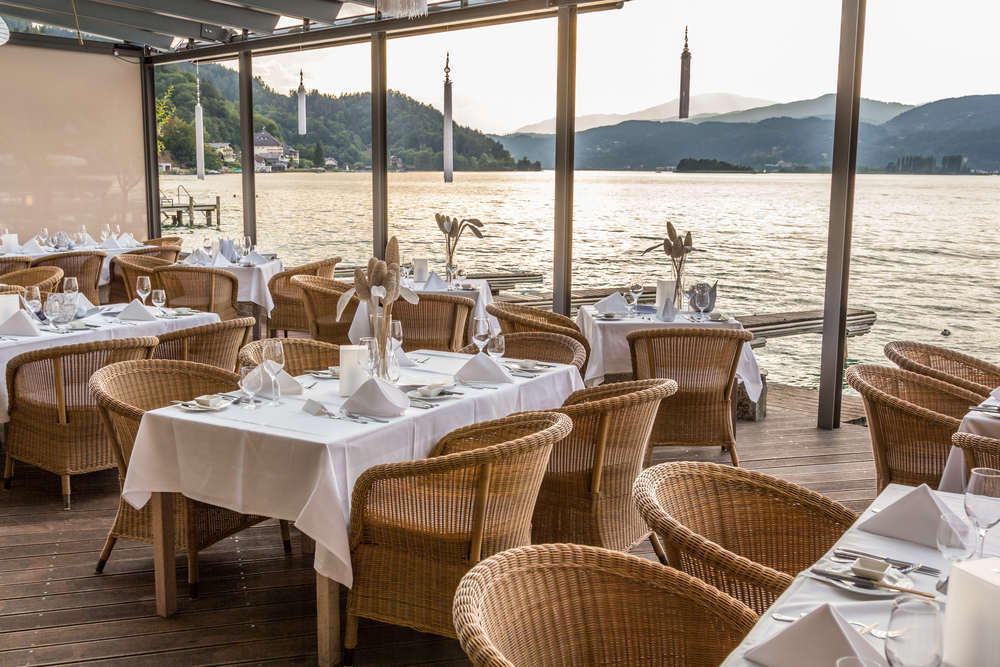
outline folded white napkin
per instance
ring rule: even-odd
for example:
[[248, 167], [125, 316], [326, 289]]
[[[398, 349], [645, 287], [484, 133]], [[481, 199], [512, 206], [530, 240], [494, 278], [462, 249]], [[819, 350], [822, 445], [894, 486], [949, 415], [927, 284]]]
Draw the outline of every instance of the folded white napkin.
[[669, 296], [663, 300], [656, 314], [657, 319], [664, 322], [673, 322], [676, 316], [677, 312], [675, 305], [672, 298]]
[[302, 410], [311, 415], [316, 416], [332, 414], [324, 405], [312, 399], [307, 399], [303, 405]]
[[513, 383], [514, 379], [507, 368], [494, 361], [490, 356], [482, 354], [475, 354], [454, 376], [456, 380], [471, 382], [502, 383]]
[[37, 239], [33, 237], [28, 241], [20, 247], [20, 252], [27, 254], [32, 254], [43, 253], [44, 250], [37, 241]]
[[5, 253], [15, 253], [20, 251], [21, 247], [18, 241], [18, 234], [3, 234], [1, 239], [3, 251]]
[[81, 307], [86, 310], [90, 310], [96, 307], [95, 304], [91, 303], [83, 293], [78, 293], [77, 305], [79, 309]]
[[144, 321], [156, 321], [155, 315], [149, 312], [142, 304], [142, 303], [137, 297], [123, 309], [117, 317], [121, 320]]
[[1000, 400], [1000, 386], [992, 391], [990, 395], [995, 399]]
[[199, 248], [191, 252], [185, 260], [191, 264], [204, 265], [210, 264], [212, 260], [208, 253]]
[[117, 240], [121, 247], [128, 248], [134, 247], [138, 244], [132, 236], [131, 234], [126, 232], [120, 235]]
[[38, 328], [33, 320], [25, 310], [18, 310], [0, 325], [0, 335], [31, 336], [40, 336], [41, 332]]
[[594, 306], [598, 312], [622, 312], [626, 310], [628, 306], [624, 298], [620, 293], [615, 292], [594, 304]]
[[99, 245], [89, 234], [85, 232], [81, 241], [78, 245], [85, 246], [94, 246]]
[[[275, 376], [281, 395], [297, 395], [303, 393], [303, 386], [285, 371], [283, 369]], [[272, 384], [271, 379], [265, 370], [263, 364], [254, 369], [253, 374], [261, 374], [262, 386], [262, 390], [256, 395], [266, 398], [273, 398]], [[271, 363], [265, 360], [264, 364]]]
[[228, 268], [231, 266], [231, 262], [224, 256], [222, 252], [218, 252], [212, 261], [211, 266], [217, 268]]
[[743, 657], [767, 667], [800, 667], [804, 665], [827, 666], [833, 667], [841, 657], [859, 657], [882, 665], [886, 664], [885, 658], [830, 604], [824, 604], [791, 624], [775, 635], [748, 650]]
[[256, 251], [252, 251], [246, 255], [246, 259], [250, 261], [255, 265], [265, 264], [269, 261], [263, 256]]
[[941, 515], [955, 515], [952, 511], [938, 498], [928, 485], [922, 484], [866, 520], [858, 525], [859, 530], [912, 542], [937, 549], [937, 532]]
[[119, 249], [125, 247], [113, 236], [108, 236], [100, 245], [101, 248], [108, 249]]
[[432, 271], [429, 275], [423, 289], [428, 291], [433, 290], [443, 290], [447, 289], [447, 285], [445, 282], [436, 272]]
[[343, 405], [343, 411], [376, 416], [394, 416], [402, 414], [409, 405], [409, 400], [405, 394], [389, 382], [380, 378], [374, 377], [369, 379], [357, 389], [354, 393]]
[[393, 339], [389, 340], [400, 367], [412, 367], [418, 365], [408, 357], [402, 349], [402, 342]]

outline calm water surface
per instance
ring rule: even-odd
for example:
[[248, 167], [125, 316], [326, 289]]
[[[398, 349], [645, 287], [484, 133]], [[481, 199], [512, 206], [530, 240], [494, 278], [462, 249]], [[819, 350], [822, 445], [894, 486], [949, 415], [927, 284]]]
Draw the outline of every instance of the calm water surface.
[[[692, 255], [686, 269], [689, 279], [719, 281], [719, 309], [738, 315], [822, 308], [823, 299], [830, 178], [825, 175], [767, 175], [577, 172], [575, 190], [574, 287], [624, 286], [633, 274], [655, 289], [655, 278], [669, 275], [669, 261], [660, 253], [639, 256], [643, 248], [656, 242], [636, 237], [665, 235], [667, 219], [680, 230], [692, 230], [696, 246], [708, 251]], [[887, 363], [881, 349], [890, 340], [912, 340], [945, 346], [997, 363], [1000, 359], [997, 306], [1000, 302], [1000, 263], [996, 260], [1000, 227], [1000, 177], [896, 176], [871, 175], [857, 178], [849, 305], [874, 309], [879, 318], [871, 334], [848, 341], [850, 362]], [[551, 288], [554, 173], [458, 173], [453, 184], [444, 184], [439, 173], [389, 174], [390, 233], [398, 235], [405, 255], [428, 256], [443, 266], [443, 239], [434, 220], [434, 213], [480, 218], [486, 224], [484, 240], [463, 234], [458, 255], [470, 271], [527, 270], [546, 273], [545, 285], [523, 285], [521, 292]], [[288, 267], [338, 254], [348, 263], [363, 264], [372, 253], [371, 175], [351, 173], [257, 174], [258, 239], [261, 250], [278, 252]], [[771, 340], [755, 353], [772, 381], [805, 386], [818, 385], [820, 335], [802, 335]], [[235, 237], [242, 233], [241, 176], [229, 173], [200, 180], [185, 176], [161, 176], [161, 189], [169, 196], [182, 184], [199, 201], [222, 197], [222, 235]], [[184, 235], [187, 248], [200, 246], [205, 230], [164, 229], [164, 234]]]

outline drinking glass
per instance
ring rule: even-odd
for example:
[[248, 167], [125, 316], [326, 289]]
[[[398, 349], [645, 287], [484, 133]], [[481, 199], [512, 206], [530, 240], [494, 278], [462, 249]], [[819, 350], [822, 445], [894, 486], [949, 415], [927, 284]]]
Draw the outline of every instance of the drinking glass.
[[974, 554], [978, 539], [977, 531], [967, 518], [949, 514], [942, 514], [939, 520], [936, 540], [938, 549], [946, 559], [952, 563], [966, 562]]
[[939, 607], [935, 602], [911, 596], [900, 596], [894, 603], [887, 630], [885, 653], [891, 667], [941, 667], [943, 654], [941, 621]]
[[490, 339], [486, 349], [490, 357], [497, 361], [498, 361], [505, 355], [505, 340], [503, 334], [497, 334]]
[[637, 277], [633, 277], [630, 281], [628, 290], [632, 298], [632, 310], [633, 314], [637, 313], [638, 301], [644, 290], [641, 280]]
[[116, 237], [116, 238], [121, 235], [121, 232], [120, 225], [116, 224], [114, 225], [113, 225], [111, 229], [112, 235]]
[[244, 237], [243, 242], [244, 247], [247, 249], [247, 255], [253, 249], [254, 245], [252, 240], [249, 235]]
[[392, 350], [401, 349], [403, 342], [403, 334], [402, 323], [398, 320], [391, 320], [389, 332], [389, 337], [392, 342]]
[[693, 294], [693, 305], [699, 310], [699, 321], [703, 321], [705, 318], [705, 309], [707, 309], [710, 303], [710, 293], [706, 291], [698, 291]]
[[165, 290], [152, 290], [152, 304], [156, 307], [158, 311], [161, 316], [164, 314], [162, 308], [166, 302]]
[[37, 239], [40, 244], [44, 244], [48, 243], [49, 239], [49, 235], [48, 231], [46, 227], [41, 227]]
[[85, 225], [79, 225], [77, 229], [77, 236], [78, 242], [82, 245], [85, 241], [86, 229]]
[[409, 278], [412, 271], [412, 260], [407, 254], [400, 257], [400, 269], [403, 280], [403, 286], [410, 287], [410, 282]]
[[63, 293], [79, 293], [78, 281], [76, 277], [68, 277], [64, 278], [63, 285]]
[[36, 314], [41, 310], [41, 301], [40, 292], [38, 286], [29, 286], [25, 288], [25, 299], [32, 312]]
[[151, 291], [151, 284], [148, 276], [138, 276], [136, 284], [136, 292], [142, 300], [143, 307], [145, 305], [145, 301]]
[[491, 329], [488, 318], [484, 317], [475, 317], [473, 323], [473, 329], [472, 338], [481, 353], [489, 341], [492, 335]]
[[359, 357], [359, 363], [365, 371], [368, 378], [373, 378], [374, 371], [377, 366], [379, 357], [377, 341], [374, 337], [363, 337], [360, 341], [360, 345], [366, 348]]
[[248, 410], [252, 410], [258, 408], [254, 396], [262, 389], [263, 381], [263, 373], [256, 373], [257, 368], [243, 366], [240, 371], [240, 388], [249, 396], [249, 403], [242, 408]]
[[203, 240], [203, 248], [206, 254], [210, 254], [212, 247], [212, 242], [211, 237], [205, 236]]
[[973, 468], [966, 490], [964, 505], [967, 514], [978, 530], [981, 538], [980, 549], [980, 558], [982, 558], [985, 541], [986, 532], [1000, 521], [1000, 470], [985, 468]]
[[268, 375], [270, 376], [272, 389], [272, 399], [269, 403], [265, 404], [268, 407], [276, 407], [284, 404], [280, 401], [280, 387], [276, 378], [283, 368], [285, 362], [282, 342], [278, 339], [265, 339], [262, 350], [263, 366]]
[[111, 234], [111, 228], [110, 224], [106, 223], [101, 226], [101, 236], [102, 242], [107, 240], [107, 239]]

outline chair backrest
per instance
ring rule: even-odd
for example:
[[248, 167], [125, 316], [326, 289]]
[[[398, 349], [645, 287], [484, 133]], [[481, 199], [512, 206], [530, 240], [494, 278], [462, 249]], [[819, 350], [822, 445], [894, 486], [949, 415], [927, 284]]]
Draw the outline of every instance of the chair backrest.
[[[23, 297], [25, 294], [25, 288], [17, 285], [0, 285], [0, 294], [16, 294]], [[23, 303], [20, 307], [23, 308]]]
[[98, 286], [107, 252], [99, 250], [92, 250], [88, 251], [78, 251], [55, 254], [33, 260], [32, 266], [54, 266], [63, 269], [64, 277], [76, 277], [80, 293], [95, 304], [99, 303], [99, 293]]
[[337, 304], [342, 294], [353, 287], [332, 279], [315, 276], [297, 275], [291, 278], [290, 283], [303, 291], [303, 301], [311, 335], [314, 340], [339, 345], [351, 345], [348, 333], [360, 301], [356, 295], [351, 298], [338, 322], [337, 315]]
[[291, 278], [298, 275], [319, 277], [332, 280], [336, 265], [341, 261], [341, 257], [336, 256], [327, 259], [299, 266], [274, 274], [268, 282], [268, 288], [274, 304], [269, 323], [269, 329], [274, 330], [309, 331], [309, 323], [304, 304], [302, 290], [290, 282]]
[[163, 237], [149, 239], [144, 242], [145, 245], [166, 246], [166, 245], [173, 246], [178, 246], [182, 245], [183, 237], [173, 236]]
[[879, 493], [890, 483], [917, 486], [924, 483], [937, 489], [951, 449], [951, 441], [970, 405], [976, 405], [983, 399], [980, 395], [946, 382], [905, 370], [873, 365], [857, 365], [849, 368], [846, 374], [847, 382], [863, 396], [876, 469], [876, 488]]
[[498, 319], [503, 334], [513, 333], [534, 332], [544, 332], [562, 334], [575, 340], [582, 345], [585, 351], [585, 360], [581, 374], [585, 373], [586, 365], [589, 361], [590, 351], [589, 342], [572, 319], [556, 313], [522, 305], [495, 301], [486, 305], [487, 312]]
[[141, 419], [145, 411], [170, 406], [172, 400], [188, 400], [201, 395], [228, 392], [238, 388], [238, 377], [235, 373], [197, 363], [163, 359], [129, 361], [108, 365], [94, 372], [89, 382], [89, 389], [94, 398], [118, 461], [120, 476], [124, 479]]
[[614, 665], [636, 667], [714, 667], [721, 664], [751, 630], [759, 617], [737, 600], [687, 574], [633, 556], [586, 546], [567, 544], [547, 544], [514, 549], [495, 555], [473, 568], [463, 577], [454, 599], [453, 615], [460, 643], [475, 667], [573, 667], [581, 665]]
[[240, 349], [247, 343], [256, 320], [252, 317], [247, 317], [177, 330], [159, 336], [159, 343], [153, 353], [152, 359], [169, 359], [202, 363], [226, 370], [239, 372], [238, 356]]
[[[572, 338], [563, 334], [540, 332], [523, 332], [519, 333], [504, 334], [505, 348], [505, 356], [514, 359], [532, 359], [543, 362], [563, 364], [576, 366], [581, 373], [585, 370], [586, 351], [580, 343]], [[467, 354], [476, 354], [479, 350], [474, 342], [458, 351]]]
[[953, 445], [963, 450], [967, 475], [972, 469], [982, 467], [996, 469], [1000, 469], [1000, 440], [964, 432], [956, 432], [952, 438]]
[[153, 256], [172, 264], [177, 262], [180, 254], [183, 250], [182, 246], [178, 244], [179, 245], [165, 245], [159, 246], [157, 251], [149, 254]]
[[1000, 367], [974, 357], [931, 345], [913, 342], [895, 341], [887, 344], [884, 349], [885, 355], [902, 369], [928, 376], [953, 384], [986, 397], [990, 395], [991, 391], [1000, 385]]
[[159, 253], [159, 248], [141, 248], [124, 253], [121, 253], [111, 258], [109, 265], [110, 280], [108, 294], [108, 303], [123, 303], [131, 300], [134, 296], [135, 281], [132, 279], [131, 291], [127, 285], [124, 277], [120, 258], [125, 258], [125, 262], [133, 258], [155, 256]]
[[3, 282], [9, 285], [16, 285], [25, 287], [38, 285], [40, 292], [54, 292], [65, 274], [60, 267], [34, 267], [9, 273], [3, 275]]
[[125, 294], [109, 294], [109, 301], [113, 303], [117, 302], [114, 297], [123, 298], [127, 303], [137, 298], [136, 289], [137, 278], [144, 275], [150, 279], [151, 289], [163, 289], [158, 277], [154, 275], [154, 269], [171, 265], [167, 262], [152, 255], [133, 255], [128, 253], [118, 255], [112, 258], [111, 263], [121, 274], [121, 286]]
[[232, 273], [218, 268], [170, 265], [158, 267], [153, 271], [166, 295], [168, 307], [187, 307], [218, 314], [222, 321], [237, 319], [238, 278]]
[[411, 304], [400, 298], [392, 306], [392, 318], [401, 322], [403, 334], [403, 350], [407, 352], [422, 349], [458, 352], [465, 344], [469, 320], [476, 303], [467, 297], [430, 293], [424, 293], [417, 304]]
[[14, 256], [0, 257], [0, 276], [9, 273], [26, 269], [30, 267], [32, 261], [31, 257], [26, 255], [20, 256]]
[[[293, 377], [304, 374], [310, 370], [325, 370], [331, 366], [339, 366], [339, 345], [305, 339], [289, 338], [281, 340], [284, 353], [284, 370]], [[260, 365], [263, 361], [263, 350], [264, 340], [257, 340], [247, 344], [240, 350], [239, 357], [240, 366], [251, 368]]]
[[656, 465], [643, 471], [634, 484], [633, 499], [646, 522], [662, 539], [669, 564], [694, 576], [740, 600], [762, 614], [791, 583], [795, 575], [815, 564], [856, 520], [855, 513], [824, 496], [791, 483], [757, 472], [711, 463], [678, 462]]

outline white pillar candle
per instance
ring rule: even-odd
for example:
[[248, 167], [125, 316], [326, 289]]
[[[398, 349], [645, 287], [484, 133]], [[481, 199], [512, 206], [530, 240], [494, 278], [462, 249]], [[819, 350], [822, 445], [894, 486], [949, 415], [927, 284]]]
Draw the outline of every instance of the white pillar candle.
[[20, 246], [18, 243], [18, 234], [3, 234], [2, 239], [3, 253], [11, 253], [20, 251]]
[[676, 283], [676, 281], [672, 279], [657, 279], [657, 286], [655, 303], [655, 307], [659, 309], [665, 299], [672, 298]]
[[987, 558], [979, 560], [953, 564], [950, 570], [948, 588], [947, 611], [944, 622], [944, 663], [953, 667], [994, 667], [1000, 663], [1000, 633], [996, 632], [996, 612], [1000, 605], [1000, 558]]
[[429, 260], [426, 258], [413, 258], [413, 277], [415, 282], [426, 282], [429, 276]]
[[10, 317], [20, 310], [20, 305], [21, 297], [16, 294], [6, 294], [4, 295], [0, 295], [0, 323], [4, 322]]
[[367, 353], [366, 346], [356, 345], [340, 345], [340, 396], [351, 396], [367, 379], [367, 374], [359, 362], [363, 352]]
[[221, 240], [217, 239], [212, 241], [211, 248], [211, 257], [214, 259], [218, 255], [220, 248]]

